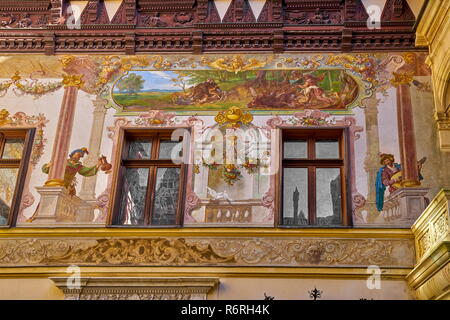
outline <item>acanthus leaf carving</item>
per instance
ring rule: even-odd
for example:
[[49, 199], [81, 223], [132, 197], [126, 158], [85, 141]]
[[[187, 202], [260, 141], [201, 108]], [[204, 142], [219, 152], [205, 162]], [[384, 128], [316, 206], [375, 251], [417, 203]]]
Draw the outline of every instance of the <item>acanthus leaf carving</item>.
[[355, 266], [370, 265], [411, 267], [414, 263], [412, 240], [372, 239], [278, 238], [226, 238], [145, 238], [71, 239], [0, 239], [0, 266], [41, 265], [59, 265], [76, 264], [81, 266], [100, 265], [157, 265], [162, 266], [205, 265], [254, 266], [308, 266], [312, 265], [335, 266]]

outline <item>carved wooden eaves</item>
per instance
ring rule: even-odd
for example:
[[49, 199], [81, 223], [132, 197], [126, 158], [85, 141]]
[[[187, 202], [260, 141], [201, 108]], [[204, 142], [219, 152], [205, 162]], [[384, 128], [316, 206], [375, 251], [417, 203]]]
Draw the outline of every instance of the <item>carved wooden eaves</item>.
[[213, 0], [123, 0], [114, 15], [109, 18], [104, 0], [88, 0], [76, 24], [71, 9], [70, 0], [32, 0], [14, 1], [6, 0], [0, 2], [0, 52], [17, 53], [43, 53], [48, 54], [92, 52], [102, 53], [189, 52], [197, 53], [212, 51], [323, 51], [400, 50], [414, 49], [415, 36], [413, 28], [414, 16], [405, 0], [388, 0], [382, 15], [383, 19], [380, 29], [368, 29], [367, 22], [369, 16], [360, 0], [267, 0], [258, 16], [253, 12], [248, 0], [232, 0], [222, 20]]

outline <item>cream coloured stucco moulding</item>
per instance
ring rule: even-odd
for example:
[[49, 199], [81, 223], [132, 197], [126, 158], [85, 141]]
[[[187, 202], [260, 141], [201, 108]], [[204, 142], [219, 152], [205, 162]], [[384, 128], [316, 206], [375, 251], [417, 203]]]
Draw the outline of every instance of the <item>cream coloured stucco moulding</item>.
[[413, 226], [412, 230], [415, 236], [415, 240], [417, 263], [414, 269], [407, 275], [406, 279], [411, 287], [416, 291], [417, 295], [420, 299], [450, 299], [450, 289], [449, 285], [450, 281], [450, 189], [442, 189], [425, 210]]
[[70, 278], [66, 277], [51, 277], [50, 279], [64, 292], [65, 300], [165, 300], [206, 300], [208, 294], [218, 286], [219, 282], [219, 278], [193, 277], [159, 278], [147, 277], [96, 277], [80, 278], [80, 288], [72, 288]]
[[344, 266], [361, 267], [372, 265], [383, 267], [393, 267], [412, 268], [414, 264], [414, 245], [412, 239], [353, 239], [331, 238], [276, 238], [200, 237], [184, 238], [152, 237], [150, 238], [103, 238], [99, 239], [75, 238], [50, 238], [16, 239], [6, 238], [0, 239], [0, 266], [4, 267], [15, 266], [62, 266], [74, 264], [80, 266], [269, 266], [292, 267], [323, 266]]
[[450, 1], [446, 0], [431, 0], [428, 1], [416, 31], [416, 46], [429, 47], [429, 53], [426, 62], [432, 69], [433, 88], [436, 107], [436, 113], [443, 112], [447, 107], [450, 102], [447, 94], [449, 82], [450, 66], [450, 43], [447, 38], [450, 32]]
[[424, 211], [411, 228], [415, 237], [416, 255], [417, 261], [419, 262], [444, 242], [450, 243], [450, 189], [442, 189]]

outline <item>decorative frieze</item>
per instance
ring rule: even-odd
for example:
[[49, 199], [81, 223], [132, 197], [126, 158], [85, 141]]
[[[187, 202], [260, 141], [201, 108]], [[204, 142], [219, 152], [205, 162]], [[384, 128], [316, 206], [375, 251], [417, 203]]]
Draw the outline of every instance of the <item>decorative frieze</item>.
[[142, 266], [288, 266], [292, 267], [311, 266], [358, 266], [377, 265], [385, 267], [412, 267], [414, 262], [412, 241], [407, 239], [353, 239], [331, 238], [219, 238], [191, 238], [134, 238], [68, 239], [64, 238], [0, 239], [0, 266], [26, 266], [67, 265], [74, 264], [80, 266], [123, 266], [127, 265]]

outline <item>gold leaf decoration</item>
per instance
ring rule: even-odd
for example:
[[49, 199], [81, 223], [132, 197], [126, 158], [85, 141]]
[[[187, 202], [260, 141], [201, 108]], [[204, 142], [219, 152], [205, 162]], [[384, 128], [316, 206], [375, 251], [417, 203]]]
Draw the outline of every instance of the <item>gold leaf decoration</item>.
[[394, 78], [390, 80], [391, 84], [395, 86], [407, 84], [408, 85], [410, 85], [414, 79], [413, 80], [414, 74], [414, 72], [407, 72], [399, 73], [393, 72], [393, 74]]
[[10, 114], [8, 110], [4, 109], [0, 110], [0, 125], [4, 125], [9, 123], [12, 121], [9, 119], [8, 118]]
[[232, 57], [219, 58], [213, 61], [212, 61], [204, 57], [202, 59], [202, 63], [211, 67], [211, 68], [228, 71], [228, 72], [232, 72], [236, 74], [243, 71], [251, 70], [264, 67], [264, 66], [269, 63], [274, 59], [271, 56], [262, 61], [255, 58], [250, 58], [244, 62], [243, 58], [239, 55], [235, 55]]
[[248, 124], [253, 121], [253, 117], [251, 113], [242, 111], [239, 107], [234, 106], [227, 109], [229, 110], [219, 112], [215, 117], [215, 121], [220, 125], [229, 128], [239, 128], [241, 124]]
[[84, 83], [82, 79], [83, 77], [83, 75], [65, 75], [63, 79], [63, 83], [65, 87], [75, 87], [80, 88], [82, 87]]

